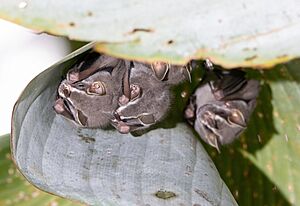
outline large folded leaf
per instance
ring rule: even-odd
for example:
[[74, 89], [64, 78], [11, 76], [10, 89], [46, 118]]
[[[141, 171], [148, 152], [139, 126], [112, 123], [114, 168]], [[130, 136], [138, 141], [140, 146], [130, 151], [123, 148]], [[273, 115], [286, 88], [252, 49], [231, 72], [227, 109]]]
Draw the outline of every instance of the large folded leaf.
[[211, 160], [189, 127], [183, 124], [165, 124], [166, 128], [158, 128], [139, 136], [134, 136], [130, 134], [121, 134], [114, 130], [79, 128], [74, 124], [54, 112], [53, 106], [57, 93], [57, 88], [61, 80], [62, 75], [78, 57], [87, 51], [93, 45], [88, 45], [70, 55], [60, 62], [41, 73], [27, 86], [15, 105], [12, 126], [12, 154], [20, 171], [31, 183], [44, 190], [60, 196], [84, 202], [90, 205], [111, 205], [115, 206], [140, 205], [153, 205], [157, 206], [170, 205], [215, 205], [226, 206], [237, 205], [234, 199], [220, 177]]
[[80, 205], [80, 204], [51, 195], [41, 191], [30, 185], [18, 171], [15, 167], [11, 159], [10, 153], [9, 140], [9, 135], [5, 135], [0, 137], [0, 190], [0, 205], [3, 206], [55, 206], [71, 206]]
[[127, 58], [141, 59], [150, 61], [157, 60], [170, 61], [174, 63], [185, 63], [191, 58], [201, 58], [210, 57], [213, 61], [226, 67], [245, 66], [271, 66], [277, 63], [287, 61], [300, 55], [299, 39], [300, 35], [299, 13], [300, 5], [299, 0], [266, 0], [262, 1], [254, 0], [241, 1], [237, 0], [210, 0], [190, 0], [186, 1], [178, 0], [155, 0], [151, 1], [145, 0], [136, 1], [132, 0], [125, 1], [121, 0], [110, 1], [106, 0], [95, 0], [91, 1], [71, 0], [58, 1], [52, 0], [23, 0], [0, 0], [0, 17], [39, 31], [43, 31], [58, 35], [64, 35], [74, 39], [85, 41], [95, 41], [100, 42], [96, 48], [100, 51]]

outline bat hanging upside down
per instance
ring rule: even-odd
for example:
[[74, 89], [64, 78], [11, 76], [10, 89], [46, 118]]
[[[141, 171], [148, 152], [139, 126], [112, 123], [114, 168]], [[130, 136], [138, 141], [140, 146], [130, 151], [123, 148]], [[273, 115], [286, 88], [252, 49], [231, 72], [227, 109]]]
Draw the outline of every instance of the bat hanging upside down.
[[194, 93], [190, 98], [190, 102], [185, 111], [185, 117], [204, 141], [214, 147], [220, 152], [219, 145], [229, 144], [241, 134], [245, 130], [250, 117], [256, 105], [256, 99], [259, 93], [260, 85], [259, 80], [250, 79], [246, 79], [245, 72], [236, 69], [234, 70], [222, 70], [214, 68], [212, 64], [209, 60], [205, 60], [206, 76]]
[[170, 107], [172, 95], [169, 88], [186, 80], [190, 80], [190, 73], [193, 68], [190, 63], [184, 66], [178, 66], [160, 62], [149, 64], [134, 61], [130, 61], [116, 58], [94, 52], [90, 52], [85, 58], [74, 65], [68, 72], [65, 79], [61, 82], [58, 88], [58, 97], [55, 103], [54, 108], [56, 112], [84, 127], [95, 128], [105, 128], [110, 124], [116, 128], [120, 133], [128, 133], [137, 130], [144, 129], [162, 120]]

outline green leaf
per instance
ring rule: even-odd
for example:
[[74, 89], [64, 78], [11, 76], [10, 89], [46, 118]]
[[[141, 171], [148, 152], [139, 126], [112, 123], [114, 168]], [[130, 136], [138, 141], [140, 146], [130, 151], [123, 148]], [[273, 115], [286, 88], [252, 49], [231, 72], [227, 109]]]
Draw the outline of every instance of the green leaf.
[[12, 155], [18, 167], [24, 176], [37, 187], [54, 194], [83, 202], [90, 205], [111, 205], [115, 206], [140, 205], [151, 205], [160, 206], [168, 204], [173, 205], [208, 205], [233, 206], [237, 205], [234, 199], [218, 173], [211, 160], [189, 127], [182, 123], [167, 125], [163, 128], [154, 129], [142, 135], [136, 136], [129, 134], [121, 134], [115, 130], [94, 129], [77, 127], [74, 123], [55, 113], [53, 107], [57, 94], [57, 88], [64, 72], [69, 69], [76, 59], [85, 53], [93, 45], [87, 45], [38, 75], [24, 90], [14, 108], [12, 124]]
[[[299, 111], [300, 99], [300, 77], [299, 72], [300, 60], [296, 60], [284, 65], [279, 65], [273, 70], [275, 71], [265, 72], [262, 76], [266, 83], [269, 84], [270, 88], [269, 94], [263, 93], [267, 98], [260, 102], [268, 113], [263, 110], [258, 111], [256, 118], [256, 130], [253, 129], [253, 133], [259, 135], [263, 146], [258, 151], [244, 152], [247, 157], [271, 179], [275, 183], [292, 205], [300, 205], [300, 145], [300, 115]], [[252, 137], [255, 138], [253, 134]]]
[[287, 61], [300, 56], [300, 47], [298, 41], [300, 34], [300, 17], [298, 13], [300, 6], [298, 0], [269, 0], [259, 1], [255, 0], [241, 1], [235, 0], [211, 1], [203, 0], [195, 1], [191, 0], [187, 1], [178, 0], [152, 1], [143, 0], [139, 1], [132, 0], [124, 1], [120, 0], [116, 1], [100, 0], [89, 1], [73, 0], [58, 1], [52, 0], [41, 1], [37, 0], [0, 0], [0, 18], [5, 19], [36, 30], [58, 35], [65, 35], [72, 39], [84, 41], [96, 41], [100, 43], [96, 46], [97, 51], [105, 52], [112, 55], [134, 59], [151, 61], [158, 60], [169, 61], [173, 63], [184, 63], [193, 58], [203, 58], [210, 57], [212, 61], [225, 67], [250, 66], [269, 67], [278, 63]]
[[5, 135], [0, 137], [0, 190], [0, 206], [32, 206], [36, 205], [41, 206], [63, 206], [80, 205], [80, 204], [48, 194], [37, 189], [31, 185], [25, 179], [18, 171], [13, 163], [11, 159], [10, 153], [9, 140], [9, 135]]

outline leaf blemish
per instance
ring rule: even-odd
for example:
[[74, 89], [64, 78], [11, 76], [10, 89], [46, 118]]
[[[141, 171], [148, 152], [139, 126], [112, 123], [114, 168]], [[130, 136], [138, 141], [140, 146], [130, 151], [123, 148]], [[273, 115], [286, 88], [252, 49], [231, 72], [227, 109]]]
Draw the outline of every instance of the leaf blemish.
[[81, 136], [81, 140], [87, 143], [90, 143], [95, 142], [95, 138], [82, 135], [79, 135], [80, 138]]
[[75, 27], [75, 23], [73, 22], [71, 22], [70, 21], [69, 26], [74, 27]]
[[194, 191], [200, 196], [206, 200], [208, 200], [206, 201], [212, 204], [210, 205], [214, 205], [214, 201], [210, 198], [208, 194], [203, 191], [202, 191], [199, 189], [195, 189]]
[[174, 43], [174, 41], [172, 40], [170, 40], [166, 43], [169, 45]]
[[90, 11], [88, 11], [87, 14], [87, 16], [93, 16], [93, 13]]
[[133, 34], [139, 32], [144, 32], [149, 33], [154, 32], [154, 30], [146, 28], [135, 28], [130, 32], [127, 33], [129, 34]]
[[256, 55], [254, 55], [246, 58], [245, 57], [245, 61], [251, 61], [259, 57]]
[[276, 57], [279, 59], [286, 58], [289, 56], [286, 54], [284, 54]]
[[156, 192], [155, 195], [157, 197], [163, 199], [167, 199], [172, 198], [178, 196], [173, 192], [164, 190], [160, 190]]

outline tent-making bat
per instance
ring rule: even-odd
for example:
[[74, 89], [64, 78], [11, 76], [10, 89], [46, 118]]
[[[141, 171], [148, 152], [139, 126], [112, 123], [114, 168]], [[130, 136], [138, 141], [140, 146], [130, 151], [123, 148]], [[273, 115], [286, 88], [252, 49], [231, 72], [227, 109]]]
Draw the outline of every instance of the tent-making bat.
[[177, 66], [159, 62], [152, 64], [148, 64], [134, 61], [130, 61], [116, 58], [91, 52], [68, 71], [66, 78], [60, 84], [58, 88], [58, 97], [55, 103], [54, 108], [56, 112], [84, 127], [99, 128], [104, 128], [110, 124], [116, 128], [120, 133], [128, 133], [132, 131], [146, 128], [162, 120], [169, 108], [171, 103], [171, 98], [170, 87], [190, 78], [190, 73], [192, 69], [191, 63], [185, 66]]
[[249, 120], [250, 116], [255, 108], [256, 104], [256, 99], [258, 95], [260, 87], [259, 81], [252, 79], [246, 79], [245, 72], [236, 69], [234, 70], [222, 70], [214, 68], [212, 64], [209, 60], [205, 60], [206, 76], [203, 81], [190, 98], [190, 102], [185, 111], [185, 116], [189, 123], [192, 124], [197, 132], [204, 141], [214, 147], [219, 151], [219, 145], [229, 144], [241, 134], [245, 129]]

